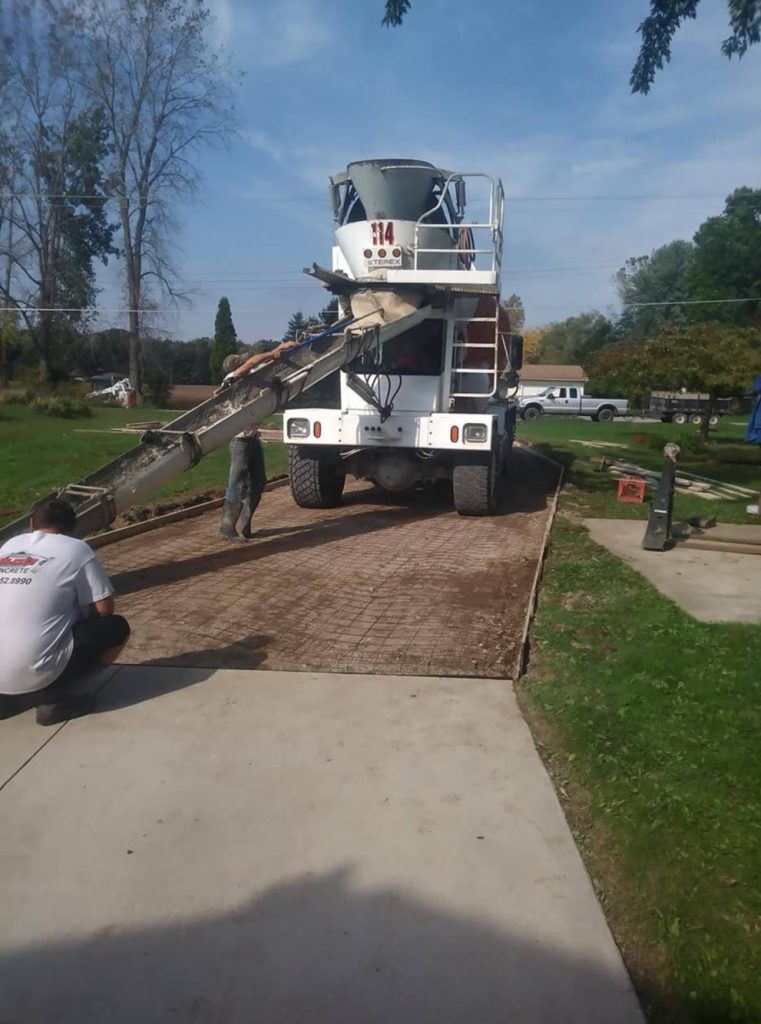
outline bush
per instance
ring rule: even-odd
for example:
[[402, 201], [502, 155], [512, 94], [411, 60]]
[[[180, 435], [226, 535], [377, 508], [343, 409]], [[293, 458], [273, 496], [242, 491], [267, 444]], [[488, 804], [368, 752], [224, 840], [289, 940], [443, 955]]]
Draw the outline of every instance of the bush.
[[29, 405], [35, 397], [34, 391], [26, 390], [7, 390], [0, 393], [0, 405], [15, 406]]
[[155, 408], [166, 408], [171, 390], [169, 374], [161, 368], [155, 367], [146, 372], [144, 380], [144, 393], [147, 404]]
[[706, 453], [706, 444], [701, 438], [699, 434], [693, 430], [689, 431], [677, 428], [670, 437], [659, 434], [649, 435], [648, 446], [652, 449], [662, 453], [665, 445], [671, 442], [678, 444], [682, 454], [689, 455], [696, 455]]
[[82, 399], [62, 398], [54, 396], [44, 396], [40, 395], [33, 398], [30, 404], [30, 408], [37, 413], [67, 419], [91, 417], [91, 410]]
[[122, 406], [120, 399], [112, 395], [104, 395], [91, 398], [88, 397], [86, 402], [87, 408], [118, 408]]

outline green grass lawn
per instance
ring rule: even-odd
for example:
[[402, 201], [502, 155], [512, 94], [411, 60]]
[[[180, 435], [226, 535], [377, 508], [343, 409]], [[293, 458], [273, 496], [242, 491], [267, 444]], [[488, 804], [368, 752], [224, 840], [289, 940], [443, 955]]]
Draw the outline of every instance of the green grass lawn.
[[[619, 420], [609, 424], [597, 424], [588, 419], [546, 416], [529, 424], [519, 420], [518, 439], [532, 442], [565, 464], [573, 493], [572, 500], [579, 514], [590, 517], [625, 518], [647, 518], [648, 502], [642, 505], [618, 502], [616, 498], [617, 479], [606, 470], [600, 472], [599, 465], [602, 457], [630, 462], [652, 470], [660, 470], [663, 464], [662, 445], [671, 440], [685, 447], [696, 438], [697, 428], [689, 425], [679, 426], [654, 422], [634, 423]], [[743, 443], [745, 423], [737, 418], [723, 420], [711, 437], [704, 452], [695, 455], [685, 451], [678, 460], [678, 469], [724, 482], [736, 484], [758, 491], [761, 487], [761, 447]], [[713, 501], [676, 492], [674, 509], [675, 518], [684, 519], [697, 515], [715, 515], [723, 522], [758, 522], [758, 517], [749, 517], [744, 509], [752, 499], [732, 501]], [[584, 446], [583, 442], [614, 442], [622, 447], [596, 448]], [[648, 491], [647, 500], [654, 496]]]
[[[660, 425], [615, 423], [609, 426], [549, 418], [520, 430], [567, 463], [573, 487], [562, 496], [532, 631], [530, 669], [518, 687], [520, 700], [565, 804], [574, 831], [650, 1019], [659, 1024], [761, 1020], [761, 626], [698, 623], [650, 586], [640, 575], [591, 542], [577, 515], [646, 515], [646, 507], [617, 504], [614, 482], [587, 465], [590, 453], [574, 440], [599, 438], [624, 442], [627, 458], [657, 468], [659, 455], [633, 439], [638, 433], [673, 433]], [[742, 427], [725, 422], [703, 461], [688, 463], [703, 475], [756, 485], [759, 450], [742, 446]], [[677, 498], [678, 515], [710, 510], [724, 520], [744, 521], [744, 504]], [[756, 465], [739, 461], [749, 451]]]
[[[0, 406], [0, 509], [27, 509], [34, 500], [56, 488], [73, 482], [134, 446], [140, 435], [117, 433], [111, 429], [135, 422], [172, 419], [180, 414], [143, 407], [134, 409], [94, 408], [92, 417], [84, 419], [61, 419], [37, 414], [23, 406]], [[156, 493], [155, 498], [181, 497], [214, 488], [224, 488], [228, 470], [228, 452], [224, 446], [203, 459], [199, 464], [169, 483]], [[287, 453], [284, 445], [267, 443], [264, 447], [268, 476], [274, 476], [287, 471]], [[0, 523], [9, 520], [7, 515], [0, 518]]]

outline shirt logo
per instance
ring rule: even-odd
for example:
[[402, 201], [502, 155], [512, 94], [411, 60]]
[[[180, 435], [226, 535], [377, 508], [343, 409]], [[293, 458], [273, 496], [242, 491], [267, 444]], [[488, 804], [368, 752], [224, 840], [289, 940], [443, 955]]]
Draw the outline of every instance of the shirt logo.
[[45, 564], [51, 560], [51, 558], [22, 551], [18, 552], [13, 552], [0, 556], [0, 572], [9, 573], [17, 572], [36, 573]]

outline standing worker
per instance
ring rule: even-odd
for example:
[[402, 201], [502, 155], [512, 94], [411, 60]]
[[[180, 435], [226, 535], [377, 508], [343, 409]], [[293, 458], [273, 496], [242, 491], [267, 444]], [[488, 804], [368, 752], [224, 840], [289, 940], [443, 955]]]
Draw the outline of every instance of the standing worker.
[[[230, 442], [230, 470], [219, 533], [232, 542], [243, 542], [251, 537], [251, 520], [261, 498], [266, 481], [264, 456], [257, 429], [253, 428], [237, 434]], [[223, 379], [221, 387], [225, 387], [257, 368], [274, 360], [296, 345], [295, 340], [282, 343], [270, 351], [249, 356], [232, 354], [226, 357], [222, 365], [226, 375]]]
[[125, 619], [114, 613], [114, 590], [94, 551], [83, 541], [73, 536], [77, 517], [71, 505], [61, 500], [48, 500], [35, 509], [30, 519], [30, 533], [18, 535], [0, 547], [0, 719], [35, 706], [38, 725], [52, 725], [90, 713], [97, 706], [93, 694], [70, 694], [71, 685], [97, 665], [113, 662], [128, 639], [130, 629]]

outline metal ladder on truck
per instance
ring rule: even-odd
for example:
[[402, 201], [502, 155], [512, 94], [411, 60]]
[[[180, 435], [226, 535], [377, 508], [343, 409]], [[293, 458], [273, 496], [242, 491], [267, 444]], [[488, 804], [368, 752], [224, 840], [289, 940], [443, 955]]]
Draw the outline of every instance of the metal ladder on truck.
[[[488, 342], [470, 342], [460, 328], [452, 347], [452, 365], [450, 371], [451, 386], [449, 394], [450, 399], [491, 399], [497, 394], [499, 381], [499, 360], [500, 346], [505, 347], [505, 341], [500, 330], [499, 311], [499, 295], [494, 295], [495, 316], [455, 317], [455, 324], [490, 324], [493, 328], [493, 340]], [[469, 355], [483, 356], [483, 366], [466, 366], [465, 362]], [[473, 389], [479, 384], [484, 384], [480, 390]], [[474, 386], [468, 382], [476, 377]], [[459, 379], [459, 385], [454, 384]]]
[[[430, 307], [426, 306], [385, 321], [382, 311], [358, 317], [349, 316], [316, 335], [306, 339], [284, 356], [245, 376], [207, 401], [169, 423], [165, 428], [147, 431], [137, 446], [84, 478], [40, 499], [60, 498], [69, 502], [77, 513], [77, 535], [83, 537], [108, 526], [120, 513], [196, 463], [205, 455], [229, 441], [240, 432], [253, 428], [302, 393], [376, 345], [380, 345], [415, 326], [430, 315]], [[0, 529], [0, 544], [28, 529], [28, 515]]]

